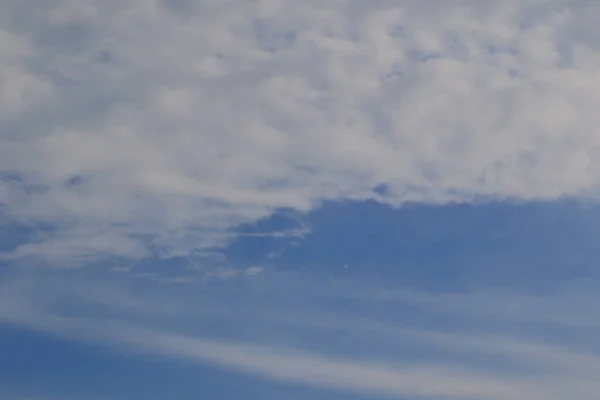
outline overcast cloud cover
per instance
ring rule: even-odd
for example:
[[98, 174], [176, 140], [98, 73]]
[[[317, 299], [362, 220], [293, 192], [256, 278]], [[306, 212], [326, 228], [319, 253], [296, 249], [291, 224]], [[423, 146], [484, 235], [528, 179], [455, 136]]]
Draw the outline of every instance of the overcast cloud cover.
[[325, 199], [372, 198], [373, 188], [386, 184], [385, 201], [398, 205], [410, 199], [437, 202], [485, 197], [527, 199], [596, 195], [598, 180], [599, 67], [597, 9], [595, 2], [533, 1], [485, 2], [445, 1], [169, 1], [3, 0], [1, 18], [1, 135], [2, 209], [5, 223], [51, 226], [54, 230], [4, 254], [12, 260], [34, 255], [63, 262], [113, 255], [137, 259], [149, 255], [148, 240], [165, 255], [186, 253], [224, 243], [227, 229], [285, 207], [306, 210]]
[[[599, 368], [595, 287], [600, 179], [600, 5], [595, 1], [173, 0], [0, 0], [0, 323], [55, 335], [61, 340], [100, 343], [110, 348], [185, 359], [320, 390], [332, 389], [356, 396], [431, 396], [435, 398], [515, 400], [596, 399]], [[369, 245], [349, 234], [341, 219], [328, 218], [323, 204], [356, 204], [354, 230], [368, 229], [367, 200], [389, 205], [377, 224], [391, 226], [399, 213], [432, 236], [404, 234], [409, 248], [423, 249], [404, 259], [386, 256], [399, 242], [386, 229]], [[134, 391], [99, 395], [91, 387], [67, 395], [60, 380], [52, 389], [26, 393], [42, 400], [147, 398]], [[404, 287], [389, 276], [420, 266], [422, 280], [436, 282], [435, 289]], [[330, 397], [331, 392], [298, 392], [286, 386], [281, 392], [255, 392], [257, 398]], [[482, 221], [499, 211], [488, 202], [506, 204], [504, 232]], [[455, 211], [456, 202], [482, 207], [476, 223], [460, 225], [473, 211]], [[25, 388], [0, 380], [0, 394], [20, 400]], [[506, 231], [516, 239], [502, 242], [504, 259], [485, 251]], [[468, 240], [447, 250], [433, 236], [450, 238], [460, 230]], [[477, 286], [489, 270], [494, 280], [503, 273], [502, 289]], [[461, 283], [461, 293], [440, 292], [450, 274]], [[513, 359], [513, 367], [480, 358], [489, 352]], [[553, 276], [552, 293], [531, 295]], [[411, 354], [409, 342], [425, 340], [421, 355]], [[412, 215], [406, 204], [436, 205]], [[357, 249], [358, 256], [338, 257], [340, 248]], [[326, 264], [324, 276], [305, 267]], [[361, 277], [351, 274], [362, 253]], [[325, 238], [317, 248], [309, 237]], [[198, 396], [198, 386], [185, 393]], [[340, 331], [348, 341], [337, 342]]]

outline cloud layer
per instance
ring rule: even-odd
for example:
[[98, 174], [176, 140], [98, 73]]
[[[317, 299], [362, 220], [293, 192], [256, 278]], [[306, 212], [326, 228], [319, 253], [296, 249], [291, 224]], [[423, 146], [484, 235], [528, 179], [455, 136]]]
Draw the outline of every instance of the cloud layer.
[[398, 205], [409, 200], [442, 202], [483, 197], [533, 199], [596, 195], [599, 181], [599, 125], [600, 29], [592, 17], [598, 9], [594, 2], [520, 1], [489, 4], [460, 1], [259, 1], [212, 1], [136, 0], [95, 2], [90, 0], [11, 0], [4, 2], [0, 25], [0, 83], [0, 201], [4, 223], [35, 230], [23, 246], [10, 249], [3, 257], [12, 261], [35, 256], [76, 266], [104, 256], [138, 259], [151, 255], [170, 257], [224, 245], [236, 225], [262, 217], [283, 206], [306, 211], [323, 199], [376, 198]]

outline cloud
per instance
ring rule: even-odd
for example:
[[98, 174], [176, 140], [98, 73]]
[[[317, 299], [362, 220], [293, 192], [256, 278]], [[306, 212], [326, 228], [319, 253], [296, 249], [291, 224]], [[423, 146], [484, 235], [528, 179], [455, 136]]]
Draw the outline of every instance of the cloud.
[[137, 346], [167, 355], [216, 364], [272, 379], [307, 384], [314, 386], [370, 395], [381, 395], [392, 397], [411, 395], [468, 398], [530, 399], [541, 398], [521, 387], [517, 379], [504, 381], [473, 372], [463, 372], [453, 368], [404, 367], [396, 368], [380, 365], [333, 359], [289, 350], [208, 340], [201, 338], [134, 330], [133, 332], [119, 331], [115, 336], [127, 344]]
[[260, 274], [264, 271], [264, 267], [258, 266], [253, 266], [246, 268], [244, 271], [245, 274], [249, 276], [255, 276]]
[[217, 268], [205, 274], [202, 280], [206, 285], [211, 278], [218, 278], [226, 280], [238, 277], [243, 276], [251, 277], [259, 275], [264, 272], [264, 267], [260, 266], [251, 266], [244, 269], [237, 269], [229, 267], [223, 267]]
[[[519, 317], [501, 316], [502, 328], [494, 329], [493, 335], [485, 331], [486, 321], [476, 318], [479, 328], [448, 329], [448, 321], [458, 322], [464, 317], [461, 310], [447, 312], [444, 318], [436, 312], [436, 307], [445, 302], [445, 298], [420, 310], [421, 316], [430, 321], [428, 329], [409, 322], [398, 323], [397, 314], [385, 317], [374, 315], [364, 320], [354, 307], [332, 319], [325, 304], [320, 308], [291, 306], [290, 299], [296, 294], [269, 296], [270, 303], [278, 305], [279, 314], [258, 305], [256, 295], [241, 293], [244, 307], [236, 306], [234, 301], [223, 296], [206, 301], [197, 285], [186, 292], [195, 296], [173, 296], [147, 286], [135, 292], [125, 287], [83, 280], [78, 286], [72, 275], [68, 280], [55, 277], [38, 281], [30, 278], [18, 280], [4, 279], [0, 289], [0, 322], [40, 331], [66, 339], [101, 344], [112, 350], [140, 353], [213, 365], [262, 378], [363, 395], [393, 398], [404, 396], [417, 396], [464, 399], [526, 400], [558, 400], [570, 395], [584, 400], [597, 398], [597, 376], [600, 371], [600, 360], [594, 350], [598, 335], [592, 342], [577, 340], [562, 344], [533, 334], [519, 324]], [[262, 329], [260, 338], [221, 335], [218, 340], [202, 332], [202, 326], [210, 326], [211, 333], [229, 324], [235, 327], [262, 326], [268, 320], [272, 321], [268, 329]], [[359, 347], [366, 343], [367, 352], [352, 350], [341, 353], [336, 343], [344, 341]], [[476, 302], [479, 294], [464, 294], [481, 311], [491, 307], [487, 302]], [[292, 336], [270, 336], [290, 323]], [[575, 307], [578, 300], [566, 297], [563, 302]], [[224, 309], [208, 311], [215, 304], [220, 304]], [[326, 346], [319, 346], [318, 337], [326, 339]], [[569, 322], [562, 325], [563, 332], [569, 332]], [[309, 294], [311, 289], [302, 284], [302, 290]], [[170, 301], [157, 310], [164, 298]], [[368, 308], [368, 302], [362, 302], [362, 308]]]
[[356, 361], [330, 358], [284, 348], [267, 347], [241, 343], [231, 343], [199, 337], [192, 337], [119, 325], [113, 325], [103, 322], [101, 332], [90, 324], [55, 318], [40, 318], [36, 317], [36, 324], [52, 325], [51, 331], [59, 335], [125, 347], [130, 350], [205, 363], [213, 364], [273, 380], [298, 383], [335, 390], [394, 398], [407, 395], [430, 396], [442, 396], [456, 398], [502, 399], [542, 399], [518, 379], [499, 379], [474, 371], [459, 371], [455, 368], [407, 367], [396, 367]]
[[[445, 1], [434, 2], [232, 1], [175, 2], [154, 0], [76, 1], [9, 0], [3, 5], [0, 66], [0, 111], [0, 169], [4, 223], [52, 226], [52, 233], [36, 236], [6, 256], [13, 261], [34, 255], [63, 263], [72, 258], [77, 265], [104, 255], [141, 259], [160, 246], [162, 258], [226, 245], [235, 226], [261, 218], [282, 207], [305, 211], [325, 200], [376, 198], [397, 205], [409, 200], [442, 202], [480, 197], [534, 199], [596, 195], [599, 175], [598, 92], [600, 30], [591, 16], [594, 3], [561, 1], [493, 3]], [[384, 196], [372, 189], [386, 185]]]

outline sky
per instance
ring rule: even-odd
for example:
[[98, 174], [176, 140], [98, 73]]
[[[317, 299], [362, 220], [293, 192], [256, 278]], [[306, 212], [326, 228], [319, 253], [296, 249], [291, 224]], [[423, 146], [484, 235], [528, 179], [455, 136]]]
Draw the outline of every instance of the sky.
[[598, 399], [600, 368], [600, 201], [600, 3], [580, 0], [513, 0], [509, 1], [399, 0], [0, 0], [0, 400], [160, 400], [164, 399], [335, 400], [529, 400]]

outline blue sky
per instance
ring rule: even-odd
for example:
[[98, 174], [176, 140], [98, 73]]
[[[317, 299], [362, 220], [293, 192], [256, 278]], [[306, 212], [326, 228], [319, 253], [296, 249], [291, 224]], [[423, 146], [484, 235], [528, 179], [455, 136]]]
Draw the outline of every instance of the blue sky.
[[536, 1], [490, 2], [462, 1], [120, 0], [7, 0], [0, 14], [0, 235], [0, 399], [5, 400], [277, 399], [528, 400], [597, 399], [600, 364], [598, 272], [600, 222], [599, 189], [600, 185], [599, 8], [594, 2]]

